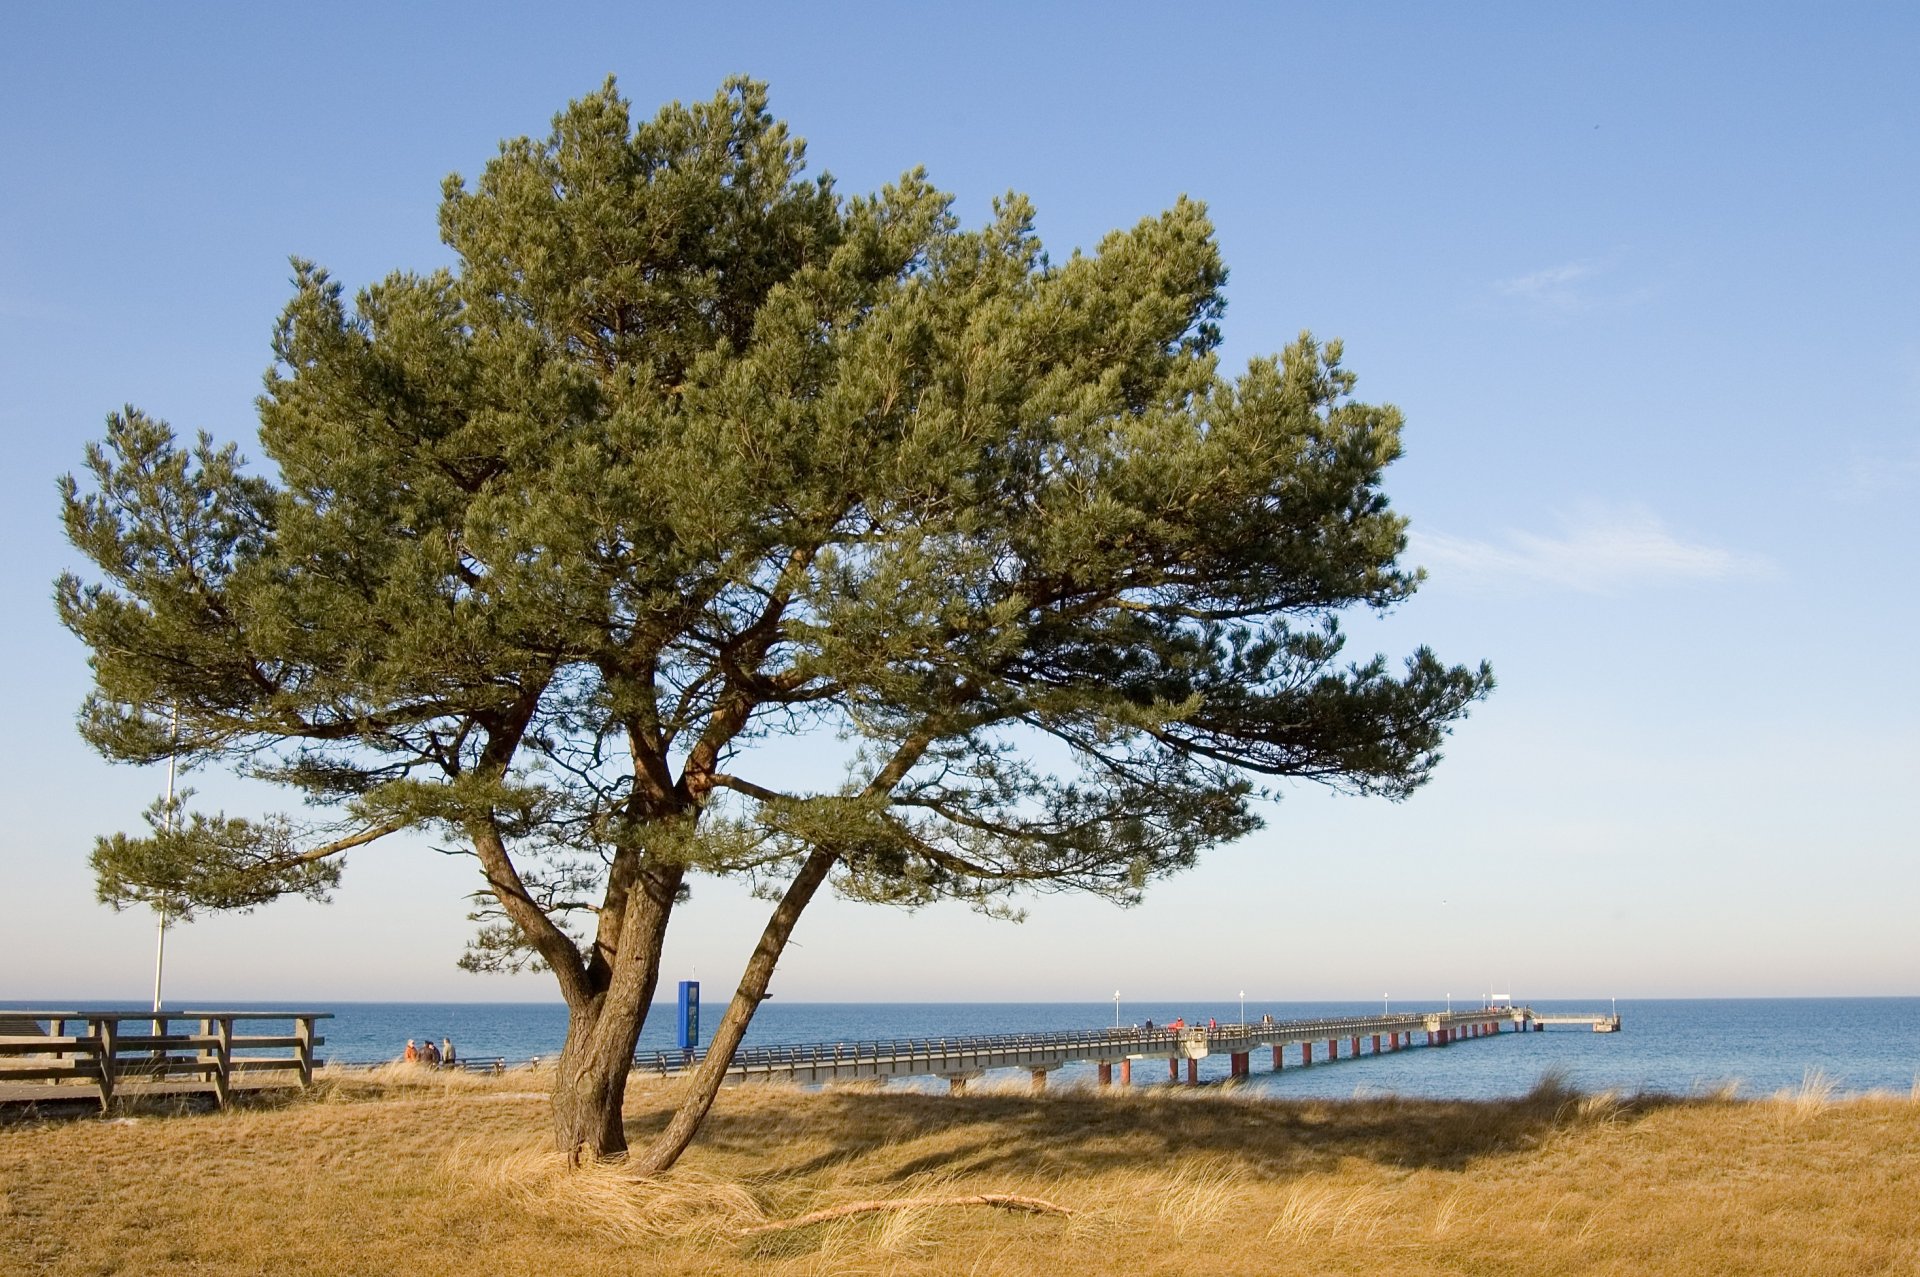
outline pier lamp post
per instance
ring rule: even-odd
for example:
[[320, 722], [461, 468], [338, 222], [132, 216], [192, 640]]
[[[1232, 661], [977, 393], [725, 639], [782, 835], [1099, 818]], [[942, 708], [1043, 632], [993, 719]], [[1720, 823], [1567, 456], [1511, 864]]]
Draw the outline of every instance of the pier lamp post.
[[1116, 1030], [1120, 1027], [1120, 991], [1116, 990], [1113, 996], [1115, 1011], [1114, 1026]]
[[1240, 1007], [1240, 1023], [1243, 1027], [1246, 1023], [1245, 999], [1246, 995], [1244, 989], [1239, 991]]
[[1388, 1014], [1388, 1003], [1389, 995], [1383, 991], [1383, 1018]]
[[1451, 993], [1445, 994], [1446, 1000], [1446, 1008], [1449, 1015], [1451, 1011]]

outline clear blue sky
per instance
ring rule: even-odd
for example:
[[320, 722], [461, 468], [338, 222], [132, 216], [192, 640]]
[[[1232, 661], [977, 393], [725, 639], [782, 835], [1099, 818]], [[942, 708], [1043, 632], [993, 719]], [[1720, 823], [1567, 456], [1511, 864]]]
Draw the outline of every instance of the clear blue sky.
[[[1522, 996], [1920, 993], [1920, 866], [1911, 812], [1919, 788], [1913, 563], [1920, 499], [1920, 119], [1914, 84], [1920, 13], [1913, 5], [1217, 6], [1207, 17], [1173, 6], [20, 5], [0, 46], [0, 403], [6, 740], [0, 790], [0, 999], [146, 996], [153, 923], [94, 905], [85, 856], [94, 834], [133, 826], [164, 778], [101, 763], [73, 735], [85, 653], [53, 620], [49, 582], [77, 560], [59, 534], [53, 482], [123, 402], [245, 444], [292, 253], [317, 259], [351, 285], [444, 261], [433, 220], [442, 176], [477, 172], [504, 136], [545, 133], [553, 111], [614, 73], [639, 110], [708, 94], [731, 72], [769, 79], [776, 107], [849, 193], [923, 163], [972, 220], [1008, 188], [1032, 194], [1056, 254], [1191, 194], [1210, 203], [1231, 270], [1226, 331], [1233, 360], [1276, 349], [1302, 328], [1344, 339], [1363, 394], [1407, 411], [1409, 455], [1388, 480], [1432, 577], [1420, 597], [1360, 637], [1395, 654], [1425, 640], [1451, 660], [1492, 659], [1502, 687], [1459, 731], [1432, 786], [1401, 806], [1293, 790], [1260, 832], [1123, 913], [1097, 901], [1041, 898], [1021, 927], [942, 907], [917, 915], [825, 902], [803, 923], [775, 989], [786, 1000], [1212, 998], [1435, 998], [1498, 986]], [[294, 902], [173, 932], [167, 985], [174, 998], [536, 998], [547, 982], [458, 973], [470, 864], [417, 843], [360, 852], [331, 907]], [[668, 971], [731, 986], [762, 908], [731, 887], [701, 883], [669, 942]], [[271, 798], [212, 775], [193, 779], [209, 805], [256, 811]]]

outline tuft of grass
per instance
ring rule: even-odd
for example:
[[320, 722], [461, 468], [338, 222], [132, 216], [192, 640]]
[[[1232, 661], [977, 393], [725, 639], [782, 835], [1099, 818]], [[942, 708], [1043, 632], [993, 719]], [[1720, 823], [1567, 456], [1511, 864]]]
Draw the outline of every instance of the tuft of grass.
[[1476, 1231], [1483, 1217], [1483, 1213], [1467, 1203], [1465, 1188], [1457, 1188], [1439, 1203], [1427, 1231], [1429, 1236], [1436, 1240], [1448, 1238], [1457, 1230], [1470, 1232]]
[[1244, 1168], [1225, 1158], [1202, 1158], [1159, 1177], [1153, 1192], [1158, 1217], [1178, 1238], [1216, 1225], [1246, 1194], [1247, 1176]]
[[1316, 1183], [1294, 1185], [1284, 1197], [1279, 1210], [1264, 1236], [1270, 1241], [1302, 1243], [1356, 1238], [1367, 1241], [1376, 1236], [1392, 1200], [1378, 1188], [1363, 1184]]
[[1778, 1092], [1774, 1098], [1784, 1125], [1804, 1125], [1829, 1110], [1835, 1103], [1838, 1080], [1817, 1068], [1810, 1068], [1804, 1073], [1801, 1085], [1796, 1090]]
[[582, 1225], [632, 1243], [674, 1236], [710, 1240], [731, 1235], [766, 1218], [760, 1200], [743, 1184], [721, 1177], [683, 1169], [658, 1178], [635, 1175], [620, 1160], [575, 1166], [550, 1146], [526, 1146], [502, 1151], [468, 1139], [449, 1152], [444, 1170], [455, 1183], [476, 1189], [484, 1196], [561, 1224]]
[[1569, 1101], [1574, 1121], [1579, 1126], [1590, 1126], [1610, 1125], [1618, 1122], [1631, 1111], [1631, 1103], [1615, 1090], [1609, 1089]]

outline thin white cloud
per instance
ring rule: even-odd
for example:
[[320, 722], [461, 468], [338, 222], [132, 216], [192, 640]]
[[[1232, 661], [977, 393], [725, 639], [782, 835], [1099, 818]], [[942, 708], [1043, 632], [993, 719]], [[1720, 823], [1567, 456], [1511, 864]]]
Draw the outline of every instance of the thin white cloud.
[[1508, 303], [1539, 314], [1563, 317], [1600, 309], [1612, 309], [1636, 305], [1652, 299], [1657, 291], [1654, 287], [1619, 279], [1617, 270], [1623, 255], [1616, 253], [1604, 258], [1575, 260], [1492, 282], [1491, 291]]
[[1576, 285], [1597, 275], [1600, 269], [1596, 264], [1588, 261], [1576, 261], [1496, 282], [1495, 289], [1502, 294], [1532, 300], [1551, 300], [1571, 295]]
[[1831, 485], [1833, 498], [1845, 501], [1873, 501], [1903, 493], [1920, 485], [1920, 444], [1904, 450], [1875, 455], [1856, 454], [1835, 476]]
[[1483, 586], [1529, 584], [1590, 593], [1616, 593], [1640, 587], [1771, 576], [1774, 567], [1767, 558], [1682, 539], [1644, 507], [1605, 508], [1594, 505], [1565, 520], [1558, 536], [1512, 530], [1500, 542], [1429, 532], [1413, 534], [1410, 550], [1413, 560], [1428, 568], [1436, 580]]
[[1875, 368], [1868, 373], [1870, 381], [1890, 381], [1893, 410], [1876, 422], [1877, 432], [1889, 431], [1893, 438], [1856, 441], [1827, 475], [1827, 495], [1834, 500], [1851, 503], [1868, 503], [1898, 497], [1920, 488], [1920, 341], [1910, 341], [1894, 355], [1891, 368]]

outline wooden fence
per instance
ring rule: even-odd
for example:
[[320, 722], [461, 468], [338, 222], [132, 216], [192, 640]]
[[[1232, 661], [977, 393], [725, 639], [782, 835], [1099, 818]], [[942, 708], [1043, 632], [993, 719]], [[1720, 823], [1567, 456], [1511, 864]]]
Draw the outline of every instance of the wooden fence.
[[[56, 1086], [33, 1088], [30, 1098], [59, 1099], [60, 1083], [91, 1084], [104, 1111], [117, 1095], [212, 1090], [222, 1108], [229, 1106], [235, 1089], [278, 1085], [307, 1087], [312, 1085], [316, 1047], [325, 1043], [315, 1032], [316, 1021], [332, 1017], [330, 1013], [285, 1011], [98, 1012], [0, 1009], [0, 1093], [19, 1083], [52, 1083]], [[264, 1021], [291, 1022], [293, 1033], [239, 1033], [235, 1026]], [[175, 1031], [174, 1024], [197, 1026]]]

